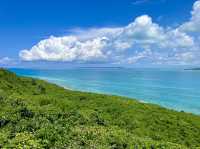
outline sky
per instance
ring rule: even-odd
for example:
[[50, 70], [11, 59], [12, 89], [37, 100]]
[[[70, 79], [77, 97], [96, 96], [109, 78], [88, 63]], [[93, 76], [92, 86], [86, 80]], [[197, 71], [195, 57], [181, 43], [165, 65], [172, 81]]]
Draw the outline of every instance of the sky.
[[121, 66], [142, 66], [146, 67], [151, 66], [177, 66], [192, 65], [196, 66], [200, 65], [200, 0], [106, 0], [50, 0], [28, 0], [0, 0], [0, 66], [17, 67], [54, 67], [58, 66], [61, 67], [74, 65], [81, 66], [85, 66], [89, 65], [94, 66], [106, 66], [110, 65]]

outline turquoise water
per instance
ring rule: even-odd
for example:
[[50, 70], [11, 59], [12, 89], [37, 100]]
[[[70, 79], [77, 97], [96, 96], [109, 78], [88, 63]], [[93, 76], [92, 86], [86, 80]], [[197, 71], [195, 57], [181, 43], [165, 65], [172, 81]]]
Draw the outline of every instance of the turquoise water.
[[88, 91], [102, 93], [118, 95], [130, 97], [138, 99], [144, 102], [155, 103], [171, 109], [179, 110], [200, 114], [200, 71], [188, 71], [180, 69], [173, 70], [165, 69], [152, 69], [110, 68], [70, 68], [72, 69], [58, 70], [47, 70], [25, 69], [9, 69], [12, 71], [18, 74], [18, 75], [27, 76], [43, 79], [63, 86], [67, 88], [84, 91]]

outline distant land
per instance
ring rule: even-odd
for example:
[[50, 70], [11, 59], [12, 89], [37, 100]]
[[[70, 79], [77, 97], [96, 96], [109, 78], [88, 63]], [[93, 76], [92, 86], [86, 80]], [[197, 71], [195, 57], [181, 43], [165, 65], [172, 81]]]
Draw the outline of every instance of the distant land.
[[188, 69], [183, 69], [186, 70], [200, 70], [200, 68], [186, 68]]
[[86, 66], [84, 67], [77, 67], [80, 68], [92, 68], [97, 69], [95, 68], [105, 69], [103, 68], [112, 69], [121, 69], [125, 67], [117, 67], [107, 66], [109, 67], [105, 66], [91, 66], [93, 67], [89, 66], [88, 67]]

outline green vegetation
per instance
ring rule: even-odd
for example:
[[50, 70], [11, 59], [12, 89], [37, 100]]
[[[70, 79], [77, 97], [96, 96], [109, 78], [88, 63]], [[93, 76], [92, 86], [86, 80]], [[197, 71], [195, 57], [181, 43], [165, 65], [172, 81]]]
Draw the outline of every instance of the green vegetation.
[[91, 149], [123, 149], [127, 148], [138, 149], [174, 149], [197, 148], [200, 146], [200, 117], [182, 112], [178, 112], [160, 107], [156, 105], [141, 103], [137, 101], [123, 97], [103, 95], [90, 93], [86, 93], [75, 91], [71, 91], [43, 81], [30, 78], [19, 77], [12, 73], [0, 68], [0, 148], [68, 148], [77, 149], [82, 148]]

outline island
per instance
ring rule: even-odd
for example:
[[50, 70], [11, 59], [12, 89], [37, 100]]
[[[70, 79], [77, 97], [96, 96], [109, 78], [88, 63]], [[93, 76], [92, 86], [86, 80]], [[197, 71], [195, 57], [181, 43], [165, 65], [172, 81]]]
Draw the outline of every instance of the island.
[[200, 68], [186, 68], [188, 69], [183, 69], [186, 70], [200, 70]]
[[54, 84], [49, 83], [45, 81], [26, 77], [21, 77], [5, 69], [0, 69], [0, 148], [52, 148], [95, 149], [180, 149], [195, 148], [200, 147], [200, 116], [182, 112], [171, 110], [152, 104], [142, 103], [134, 99], [123, 97], [108, 95], [68, 90]]

